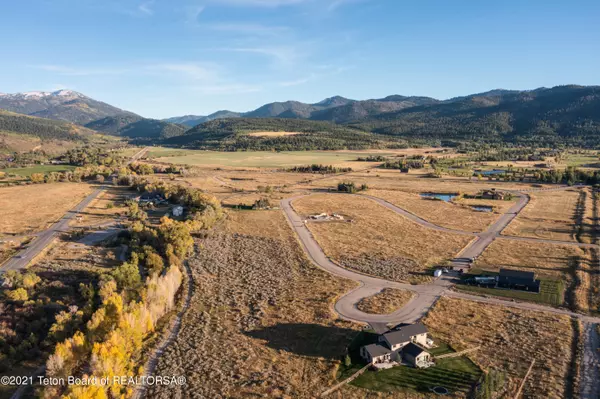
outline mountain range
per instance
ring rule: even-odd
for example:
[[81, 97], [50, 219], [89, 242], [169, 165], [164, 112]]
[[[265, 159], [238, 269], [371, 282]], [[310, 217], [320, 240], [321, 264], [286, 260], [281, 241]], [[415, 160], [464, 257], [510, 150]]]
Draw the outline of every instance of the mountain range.
[[[126, 137], [137, 141], [166, 142], [179, 145], [193, 145], [203, 147], [210, 137], [210, 148], [215, 146], [216, 136], [228, 142], [228, 148], [243, 148], [264, 147], [272, 144], [279, 149], [281, 143], [286, 143], [283, 147], [290, 148], [289, 143], [297, 143], [311, 132], [334, 132], [345, 139], [335, 141], [331, 136], [325, 147], [346, 148], [350, 139], [350, 131], [377, 135], [376, 142], [386, 138], [428, 141], [457, 140], [538, 142], [551, 143], [566, 142], [580, 144], [600, 143], [600, 87], [568, 85], [524, 91], [498, 89], [446, 100], [439, 100], [428, 97], [393, 95], [381, 99], [357, 100], [334, 96], [312, 104], [295, 101], [273, 102], [248, 112], [219, 111], [207, 116], [189, 115], [159, 120], [146, 118], [69, 90], [7, 94], [0, 94], [0, 109], [31, 116], [64, 121], [106, 134]], [[234, 138], [265, 126], [269, 129], [293, 128], [306, 134], [300, 136], [271, 139], [249, 136], [240, 141]], [[239, 123], [217, 124], [213, 121], [241, 119]], [[328, 124], [314, 125], [309, 121], [328, 122]], [[275, 119], [271, 122], [260, 122], [261, 119]], [[367, 145], [362, 135], [359, 141]], [[344, 125], [342, 131], [335, 126]], [[293, 124], [287, 121], [298, 120]]]

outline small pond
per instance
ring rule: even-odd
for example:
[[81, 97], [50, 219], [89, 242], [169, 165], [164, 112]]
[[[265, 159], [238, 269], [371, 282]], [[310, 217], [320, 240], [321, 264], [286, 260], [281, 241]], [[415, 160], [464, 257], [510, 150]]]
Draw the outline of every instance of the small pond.
[[419, 195], [423, 198], [437, 199], [446, 202], [450, 202], [450, 201], [458, 196], [458, 194], [448, 193], [422, 193]]
[[483, 212], [491, 212], [493, 211], [493, 207], [492, 206], [478, 205], [475, 205], [471, 206], [471, 208], [476, 211]]
[[508, 171], [504, 170], [498, 169], [492, 169], [494, 170], [489, 170], [475, 171], [474, 174], [477, 175], [487, 176], [496, 175], [501, 175], [506, 173]]

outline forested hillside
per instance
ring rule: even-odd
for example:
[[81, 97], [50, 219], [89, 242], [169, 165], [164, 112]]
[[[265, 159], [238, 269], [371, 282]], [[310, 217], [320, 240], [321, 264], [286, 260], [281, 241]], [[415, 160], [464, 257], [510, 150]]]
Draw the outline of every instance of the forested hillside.
[[419, 106], [377, 116], [348, 124], [350, 126], [380, 134], [391, 135], [411, 140], [437, 141], [442, 140], [530, 143], [546, 146], [550, 145], [567, 144], [585, 146], [600, 146], [600, 87], [561, 86], [550, 89], [540, 89], [526, 92], [504, 91], [496, 91], [451, 100], [438, 104]]
[[188, 127], [159, 120], [143, 118], [136, 115], [128, 114], [122, 114], [116, 116], [103, 118], [99, 120], [87, 124], [86, 127], [108, 134], [126, 137], [141, 140], [153, 140], [169, 138], [183, 134], [188, 128]]
[[95, 132], [87, 128], [66, 122], [28, 116], [0, 110], [0, 131], [22, 134], [26, 134], [44, 139], [69, 140], [80, 140], [83, 136], [95, 134]]
[[[407, 144], [401, 139], [376, 135], [357, 129], [325, 122], [319, 122], [295, 119], [269, 118], [237, 118], [235, 119], [216, 120], [204, 123], [188, 131], [185, 135], [165, 140], [165, 144], [193, 148], [231, 151], [242, 150], [277, 150], [281, 151], [302, 150], [323, 150], [356, 149], [395, 147], [402, 147]], [[279, 131], [280, 135], [255, 135], [258, 133]]]

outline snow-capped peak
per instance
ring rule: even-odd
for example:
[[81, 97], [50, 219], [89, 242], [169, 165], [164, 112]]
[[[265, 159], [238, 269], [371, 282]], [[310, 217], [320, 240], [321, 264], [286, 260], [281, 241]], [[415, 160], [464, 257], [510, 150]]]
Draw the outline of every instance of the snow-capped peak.
[[83, 95], [73, 90], [63, 89], [51, 92], [39, 91], [34, 91], [8, 94], [0, 93], [0, 97], [24, 98], [27, 99], [39, 98], [50, 97], [83, 97]]
[[51, 95], [56, 96], [81, 96], [80, 93], [70, 90], [64, 89], [60, 89], [62, 90], [58, 90], [51, 93]]

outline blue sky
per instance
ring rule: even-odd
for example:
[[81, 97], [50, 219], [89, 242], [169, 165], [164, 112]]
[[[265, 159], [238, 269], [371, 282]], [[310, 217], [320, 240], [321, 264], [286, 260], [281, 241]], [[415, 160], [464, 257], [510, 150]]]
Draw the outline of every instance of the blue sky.
[[0, 93], [68, 88], [145, 116], [159, 118], [187, 114], [207, 114], [222, 109], [246, 111], [272, 101], [296, 100], [314, 103], [335, 94], [357, 99], [377, 98], [393, 94], [433, 96], [442, 99], [496, 88], [525, 89], [574, 83], [587, 85], [600, 83], [600, 1], [510, 0], [497, 1], [473, 0], [224, 0], [3, 0], [0, 15], [1, 56], [0, 61]]

